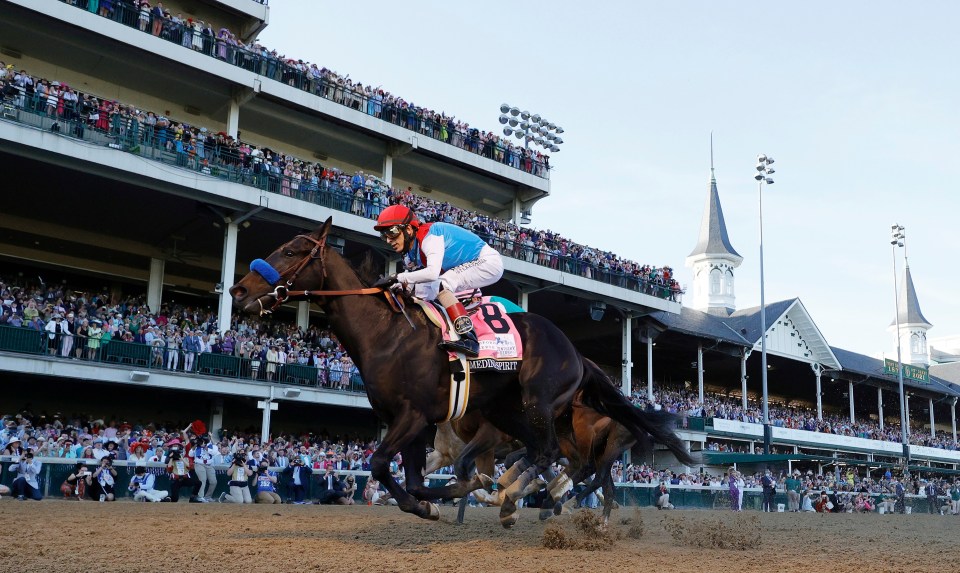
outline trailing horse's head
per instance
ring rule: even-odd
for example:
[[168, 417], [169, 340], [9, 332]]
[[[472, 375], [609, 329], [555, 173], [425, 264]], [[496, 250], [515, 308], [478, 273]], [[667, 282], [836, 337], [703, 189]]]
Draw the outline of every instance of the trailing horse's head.
[[264, 259], [255, 259], [250, 266], [250, 272], [228, 289], [235, 305], [245, 312], [257, 312], [261, 314], [267, 314], [286, 300], [288, 292], [296, 288], [300, 288], [305, 290], [322, 288], [323, 264], [323, 254], [326, 238], [332, 223], [332, 216], [311, 233], [298, 235], [276, 249]]

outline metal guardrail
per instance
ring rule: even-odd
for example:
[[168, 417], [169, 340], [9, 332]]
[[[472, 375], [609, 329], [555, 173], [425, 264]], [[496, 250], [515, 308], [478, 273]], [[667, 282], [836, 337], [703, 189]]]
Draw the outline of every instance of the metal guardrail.
[[[679, 509], [707, 509], [730, 510], [730, 496], [728, 487], [691, 486], [671, 485], [669, 489], [671, 503]], [[98, 460], [89, 459], [38, 457], [42, 465], [39, 485], [44, 497], [62, 497], [59, 487], [72, 472], [76, 462], [85, 461], [90, 469], [97, 468]], [[616, 500], [621, 506], [654, 507], [659, 497], [658, 483], [616, 483], [615, 488]], [[119, 460], [112, 464], [118, 475], [115, 479], [115, 496], [119, 499], [132, 499], [132, 494], [127, 488], [134, 473], [135, 463]], [[147, 470], [155, 476], [155, 490], [170, 490], [170, 479], [164, 464], [152, 462], [146, 464]], [[342, 478], [348, 475], [354, 475], [357, 489], [353, 500], [362, 504], [362, 494], [370, 475], [369, 471], [334, 470]], [[743, 488], [743, 509], [760, 511], [762, 507], [762, 490], [758, 488]], [[13, 458], [9, 456], [0, 456], [0, 483], [10, 486], [17, 474], [10, 469]], [[906, 494], [906, 503], [913, 513], [929, 513], [929, 503], [925, 496]], [[217, 480], [214, 497], [222, 493], [229, 493], [227, 466], [215, 466]], [[324, 474], [324, 469], [315, 469], [306, 483], [304, 499], [311, 499], [313, 492], [319, 492], [319, 481]], [[289, 490], [287, 480], [278, 474], [277, 493], [285, 500], [292, 499], [293, 493]], [[444, 485], [450, 476], [441, 474], [430, 474], [430, 486]], [[779, 503], [788, 508], [786, 492], [778, 489], [774, 499], [775, 508]], [[870, 494], [876, 502], [881, 494]], [[942, 503], [946, 496], [939, 496], [937, 504]], [[279, 473], [280, 468], [271, 466], [270, 470]], [[255, 497], [255, 487], [251, 484], [251, 494]], [[188, 497], [189, 493], [181, 491], [182, 497]]]
[[[208, 147], [178, 140], [166, 130], [144, 125], [126, 113], [115, 113], [97, 126], [92, 126], [74, 109], [64, 109], [62, 115], [47, 116], [45, 100], [36, 96], [16, 96], [3, 99], [0, 118], [70, 137], [92, 142], [225, 181], [250, 186], [272, 193], [291, 197], [335, 210], [375, 220], [386, 204], [386, 197], [342, 186], [328, 180], [303, 180], [275, 173], [248, 157], [240, 157], [235, 150], [224, 146]], [[651, 280], [638, 272], [630, 273], [597, 265], [584, 258], [558, 254], [555, 250], [537, 248], [512, 239], [474, 229], [488, 243], [505, 256], [675, 302], [681, 302], [683, 291], [657, 280]]]

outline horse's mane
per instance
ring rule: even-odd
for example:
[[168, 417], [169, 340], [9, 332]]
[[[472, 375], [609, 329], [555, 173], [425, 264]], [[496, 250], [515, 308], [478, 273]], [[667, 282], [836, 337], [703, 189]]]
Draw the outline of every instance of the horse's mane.
[[369, 286], [378, 280], [380, 275], [380, 271], [374, 261], [374, 258], [371, 251], [367, 250], [361, 255], [357, 255], [350, 258], [344, 257], [345, 261], [353, 270], [359, 279], [365, 286]]

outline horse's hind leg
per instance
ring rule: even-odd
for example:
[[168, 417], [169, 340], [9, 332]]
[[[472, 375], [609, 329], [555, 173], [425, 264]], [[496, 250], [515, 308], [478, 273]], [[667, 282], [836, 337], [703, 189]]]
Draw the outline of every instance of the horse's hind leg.
[[[415, 415], [401, 415], [394, 420], [380, 445], [371, 457], [371, 476], [386, 487], [400, 509], [426, 519], [435, 520], [439, 519], [439, 509], [435, 504], [424, 501], [419, 501], [402, 487], [394, 478], [390, 471], [390, 462], [395, 452], [419, 449], [421, 461], [425, 455], [426, 445], [420, 434], [426, 425], [421, 416]], [[407, 475], [422, 473], [423, 461], [415, 471], [411, 470]], [[414, 454], [414, 460], [404, 460], [405, 470], [408, 463], [413, 465], [416, 457]]]

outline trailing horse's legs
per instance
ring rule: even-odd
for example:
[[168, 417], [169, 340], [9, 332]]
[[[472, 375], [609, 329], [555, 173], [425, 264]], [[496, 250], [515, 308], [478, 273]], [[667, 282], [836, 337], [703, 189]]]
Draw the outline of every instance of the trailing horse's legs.
[[458, 481], [455, 485], [433, 488], [423, 487], [420, 483], [422, 479], [416, 485], [408, 483], [407, 490], [418, 499], [448, 499], [467, 496], [472, 491], [489, 487], [493, 482], [491, 477], [481, 474], [471, 475], [476, 457], [482, 453], [492, 450], [501, 441], [499, 431], [493, 426], [488, 424], [477, 432], [471, 440], [467, 443], [454, 463], [455, 471]]
[[[426, 445], [422, 438], [421, 433], [425, 426], [422, 416], [415, 414], [399, 415], [391, 424], [389, 429], [383, 440], [371, 458], [371, 476], [382, 483], [396, 501], [401, 510], [414, 514], [422, 518], [434, 520], [439, 519], [439, 510], [435, 504], [424, 501], [420, 502], [397, 483], [390, 471], [390, 462], [397, 451], [404, 450], [408, 447], [419, 447], [421, 452], [425, 452]], [[422, 471], [422, 462], [417, 471]]]

